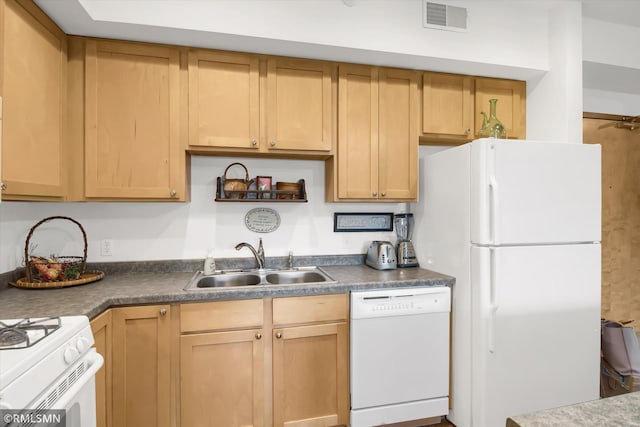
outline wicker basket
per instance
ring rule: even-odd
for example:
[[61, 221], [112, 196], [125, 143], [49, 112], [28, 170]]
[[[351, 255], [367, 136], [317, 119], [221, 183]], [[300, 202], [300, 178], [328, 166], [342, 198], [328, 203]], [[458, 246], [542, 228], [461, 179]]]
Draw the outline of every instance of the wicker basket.
[[[69, 286], [93, 282], [102, 278], [104, 273], [97, 271], [85, 271], [87, 252], [87, 241], [86, 234], [81, 224], [75, 220], [71, 218], [63, 216], [51, 216], [40, 221], [31, 228], [26, 238], [24, 255], [26, 264], [26, 277], [22, 278], [11, 284], [17, 287], [32, 288], [51, 288]], [[82, 233], [84, 248], [82, 256], [59, 256], [54, 259], [50, 259], [34, 256], [30, 256], [28, 252], [30, 241], [37, 227], [44, 223], [56, 219], [67, 220], [72, 222], [77, 225]]]

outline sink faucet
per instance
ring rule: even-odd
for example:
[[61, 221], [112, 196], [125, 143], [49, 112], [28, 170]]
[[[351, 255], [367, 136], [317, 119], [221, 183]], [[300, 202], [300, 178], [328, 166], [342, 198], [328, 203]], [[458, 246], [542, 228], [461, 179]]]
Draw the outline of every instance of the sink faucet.
[[256, 260], [259, 269], [265, 269], [265, 258], [263, 245], [262, 240], [260, 237], [259, 242], [258, 251], [251, 245], [247, 243], [243, 242], [236, 245], [234, 249], [239, 250], [245, 247], [251, 250]]

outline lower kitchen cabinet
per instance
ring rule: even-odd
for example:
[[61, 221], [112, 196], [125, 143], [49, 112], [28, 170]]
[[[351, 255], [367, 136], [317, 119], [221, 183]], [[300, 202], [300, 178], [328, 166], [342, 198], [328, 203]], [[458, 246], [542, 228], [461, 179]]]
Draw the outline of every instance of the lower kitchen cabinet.
[[182, 336], [180, 341], [181, 345], [181, 425], [190, 427], [225, 426], [264, 426], [264, 408], [263, 404], [264, 392], [264, 348], [261, 329], [250, 330], [206, 333]]
[[180, 426], [255, 426], [319, 427], [348, 424], [349, 408], [348, 379], [348, 295], [335, 295], [181, 304], [180, 371]]
[[120, 427], [167, 427], [171, 425], [171, 371], [170, 348], [171, 344], [170, 305], [153, 305], [116, 308], [112, 310], [112, 412], [112, 425]]
[[349, 402], [348, 363], [349, 359], [348, 340], [348, 294], [278, 298], [273, 300], [273, 410], [274, 426], [300, 427], [346, 425], [349, 421]]
[[112, 410], [112, 395], [111, 390], [112, 360], [111, 356], [112, 346], [112, 310], [107, 310], [95, 318], [91, 322], [91, 327], [94, 337], [96, 350], [104, 359], [104, 364], [98, 371], [95, 378], [96, 388], [96, 427], [104, 427], [111, 426]]
[[348, 395], [348, 339], [346, 322], [280, 328], [274, 329], [273, 360], [274, 425], [292, 427], [321, 426], [331, 426], [348, 423], [349, 400]]
[[[232, 426], [251, 426], [255, 427], [264, 425], [264, 375], [263, 300], [250, 300], [228, 301], [185, 304], [181, 305], [180, 370], [180, 425], [185, 427]], [[214, 331], [202, 333], [193, 333], [200, 331]]]
[[96, 349], [106, 360], [96, 377], [97, 426], [138, 427], [261, 426], [272, 427], [324, 427], [349, 424], [349, 383], [348, 294], [188, 303], [177, 306], [161, 305], [121, 307], [109, 309], [91, 321]]

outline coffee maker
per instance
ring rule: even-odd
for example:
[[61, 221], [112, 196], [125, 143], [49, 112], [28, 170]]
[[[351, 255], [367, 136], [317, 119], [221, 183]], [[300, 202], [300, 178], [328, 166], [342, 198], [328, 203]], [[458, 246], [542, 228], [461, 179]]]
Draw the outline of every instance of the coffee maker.
[[397, 267], [417, 267], [419, 264], [411, 241], [414, 225], [413, 213], [402, 213], [400, 214], [395, 214], [394, 223], [397, 236]]

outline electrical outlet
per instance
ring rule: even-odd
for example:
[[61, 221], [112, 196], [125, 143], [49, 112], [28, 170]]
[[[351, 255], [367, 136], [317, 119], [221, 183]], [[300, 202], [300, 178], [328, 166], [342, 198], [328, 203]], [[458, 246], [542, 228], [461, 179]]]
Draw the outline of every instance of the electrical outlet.
[[101, 242], [101, 256], [112, 256], [113, 254], [113, 246], [114, 244], [112, 239], [103, 239]]

